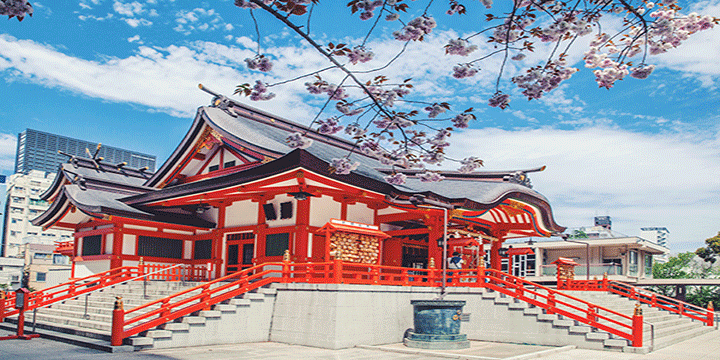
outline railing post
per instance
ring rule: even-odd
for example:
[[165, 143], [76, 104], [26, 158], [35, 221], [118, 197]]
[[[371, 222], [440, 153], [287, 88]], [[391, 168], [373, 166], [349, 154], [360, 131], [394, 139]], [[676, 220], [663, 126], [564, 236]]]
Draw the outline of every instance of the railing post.
[[707, 326], [713, 326], [714, 324], [714, 307], [712, 301], [710, 301], [707, 308]]
[[428, 286], [434, 287], [436, 282], [435, 280], [436, 268], [435, 261], [433, 257], [432, 256], [429, 260], [428, 267], [428, 275], [427, 273], [428, 279]]
[[606, 291], [610, 290], [608, 288], [608, 273], [606, 272], [605, 271], [603, 275], [602, 290]]
[[334, 279], [334, 283], [338, 284], [342, 283], [342, 267], [343, 267], [341, 258], [341, 254], [339, 250], [336, 250], [336, 255], [334, 261], [333, 269]]
[[116, 299], [113, 312], [111, 334], [111, 346], [121, 346], [123, 341], [124, 335], [124, 310], [123, 306], [122, 297], [117, 296]]
[[204, 306], [203, 310], [210, 310], [211, 308], [212, 307], [208, 304], [207, 303], [210, 298], [209, 290], [209, 285], [205, 285], [201, 288], [203, 289], [202, 292], [201, 302], [205, 303], [205, 308]]
[[289, 283], [290, 267], [289, 265], [290, 261], [290, 257], [289, 250], [285, 250], [283, 257], [283, 267], [282, 274], [281, 283]]
[[632, 339], [632, 347], [642, 347], [643, 341], [643, 319], [642, 310], [639, 303], [636, 303], [633, 316]]
[[551, 294], [548, 294], [548, 305], [547, 314], [555, 314], [555, 310], [554, 312], [555, 306], [555, 297], [553, 293], [549, 293]]
[[596, 313], [597, 309], [595, 306], [591, 305], [588, 306], [587, 318], [589, 322], [594, 323], [596, 320]]
[[6, 295], [4, 291], [2, 290], [0, 290], [0, 323], [3, 322], [4, 319], [5, 309]]
[[[476, 280], [477, 286], [483, 288], [485, 285], [485, 271], [484, 264], [480, 264], [477, 269], [477, 273]], [[480, 261], [484, 262], [483, 260]]]

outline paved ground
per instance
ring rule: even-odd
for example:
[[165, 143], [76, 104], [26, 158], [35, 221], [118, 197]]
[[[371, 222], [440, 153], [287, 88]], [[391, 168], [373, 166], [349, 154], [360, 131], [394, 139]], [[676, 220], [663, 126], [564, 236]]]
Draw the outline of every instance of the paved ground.
[[[407, 348], [400, 344], [380, 346], [366, 346], [340, 350], [331, 350], [269, 342], [176, 349], [150, 350], [132, 353], [112, 354], [43, 339], [0, 341], [0, 359], [24, 360], [28, 359], [110, 359], [153, 359], [157, 360], [174, 359], [182, 360], [261, 359], [275, 359], [279, 360], [302, 359], [365, 360], [405, 359], [410, 360], [435, 359], [518, 360], [526, 359], [567, 360], [589, 359], [598, 360], [703, 360], [720, 359], [720, 331], [715, 331], [645, 355], [600, 351], [540, 346], [520, 345], [473, 341], [470, 349], [451, 351], [427, 351]], [[0, 336], [11, 335], [8, 331], [0, 330]]]

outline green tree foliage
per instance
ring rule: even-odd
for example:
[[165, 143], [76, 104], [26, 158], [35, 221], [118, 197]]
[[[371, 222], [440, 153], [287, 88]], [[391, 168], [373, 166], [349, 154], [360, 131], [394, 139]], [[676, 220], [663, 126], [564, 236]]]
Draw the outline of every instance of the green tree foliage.
[[713, 263], [717, 260], [717, 256], [720, 255], [720, 231], [716, 236], [709, 238], [705, 240], [707, 246], [702, 248], [698, 248], [695, 253], [701, 258], [705, 260], [706, 262]]
[[687, 268], [695, 254], [691, 252], [686, 252], [670, 258], [667, 263], [655, 263], [652, 270], [653, 278], [660, 279], [669, 279], [692, 278], [697, 277], [683, 269]]
[[[675, 279], [698, 278], [707, 278], [717, 274], [709, 267], [693, 271], [691, 268], [692, 261], [696, 254], [691, 252], [686, 252], [670, 258], [667, 263], [655, 263], [653, 266], [653, 277], [657, 279]], [[715, 304], [720, 303], [720, 287], [716, 286], [690, 286], [686, 295], [686, 301], [697, 306], [706, 307], [711, 300]], [[675, 292], [675, 286], [671, 285], [665, 286], [654, 286], [649, 289], [665, 296], [674, 296]]]
[[[685, 270], [690, 263], [695, 254], [691, 252], [686, 252], [670, 258], [667, 263], [659, 263], [655, 262], [652, 271], [654, 279], [668, 279], [695, 278], [694, 274], [690, 273]], [[666, 296], [673, 296], [675, 291], [675, 286], [654, 286], [651, 290]]]

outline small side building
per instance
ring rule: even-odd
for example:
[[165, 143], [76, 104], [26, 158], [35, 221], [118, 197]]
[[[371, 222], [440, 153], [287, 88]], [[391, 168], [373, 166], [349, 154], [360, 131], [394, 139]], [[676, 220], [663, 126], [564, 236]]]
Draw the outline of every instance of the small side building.
[[509, 242], [506, 246], [508, 254], [503, 260], [503, 269], [509, 269], [511, 274], [524, 277], [529, 280], [544, 283], [554, 283], [556, 279], [556, 266], [552, 263], [562, 257], [572, 259], [580, 265], [575, 268], [575, 276], [579, 279], [602, 278], [605, 273], [609, 279], [632, 283], [642, 279], [652, 278], [652, 269], [654, 257], [665, 256], [671, 252], [668, 248], [638, 236], [629, 236], [615, 232], [604, 226], [598, 226], [577, 230], [565, 239], [556, 237], [535, 241]]

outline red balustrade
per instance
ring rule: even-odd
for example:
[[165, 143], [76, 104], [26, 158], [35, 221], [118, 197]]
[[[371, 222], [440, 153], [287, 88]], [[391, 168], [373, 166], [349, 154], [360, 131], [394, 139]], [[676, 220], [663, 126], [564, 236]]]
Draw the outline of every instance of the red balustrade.
[[[178, 281], [182, 280], [191, 281], [207, 281], [213, 269], [212, 264], [189, 264], [181, 266], [170, 264], [145, 264], [134, 267], [120, 267], [74, 280], [48, 288], [30, 293], [28, 307], [24, 311], [29, 311], [61, 301], [79, 296], [106, 287], [118, 284], [132, 279], [139, 280], [146, 278], [150, 280]], [[7, 292], [5, 298], [0, 300], [0, 323], [6, 317], [17, 314], [18, 310], [14, 308], [15, 302], [15, 292]], [[150, 274], [144, 277], [140, 276]]]
[[558, 284], [558, 290], [565, 290], [588, 291], [604, 291], [620, 295], [654, 307], [675, 313], [704, 323], [708, 326], [714, 326], [714, 309], [706, 309], [669, 297], [654, 292], [617, 281], [612, 281], [605, 278], [601, 280], [578, 280], [570, 279]]
[[[210, 310], [211, 306], [271, 283], [324, 283], [438, 287], [442, 285], [442, 271], [433, 268], [421, 269], [351, 263], [337, 261], [318, 263], [292, 263], [288, 262], [268, 263], [252, 267], [126, 311], [120, 306], [116, 306], [113, 316], [112, 346], [121, 345], [124, 339], [200, 310]], [[641, 347], [643, 329], [642, 314], [630, 316], [602, 307], [544, 286], [492, 269], [479, 268], [454, 270], [447, 277], [447, 286], [487, 288], [542, 308], [549, 314], [558, 314], [629, 340], [634, 347]], [[155, 304], [161, 307], [150, 310]]]
[[[122, 282], [141, 274], [137, 267], [121, 267], [67, 282], [48, 288], [30, 293], [29, 298], [28, 307], [24, 311], [29, 311], [41, 307], [49, 305], [56, 302], [75, 297], [95, 290]], [[18, 310], [14, 308], [15, 294], [11, 291], [5, 301], [4, 312], [0, 313], [0, 322], [3, 318], [17, 314]]]

